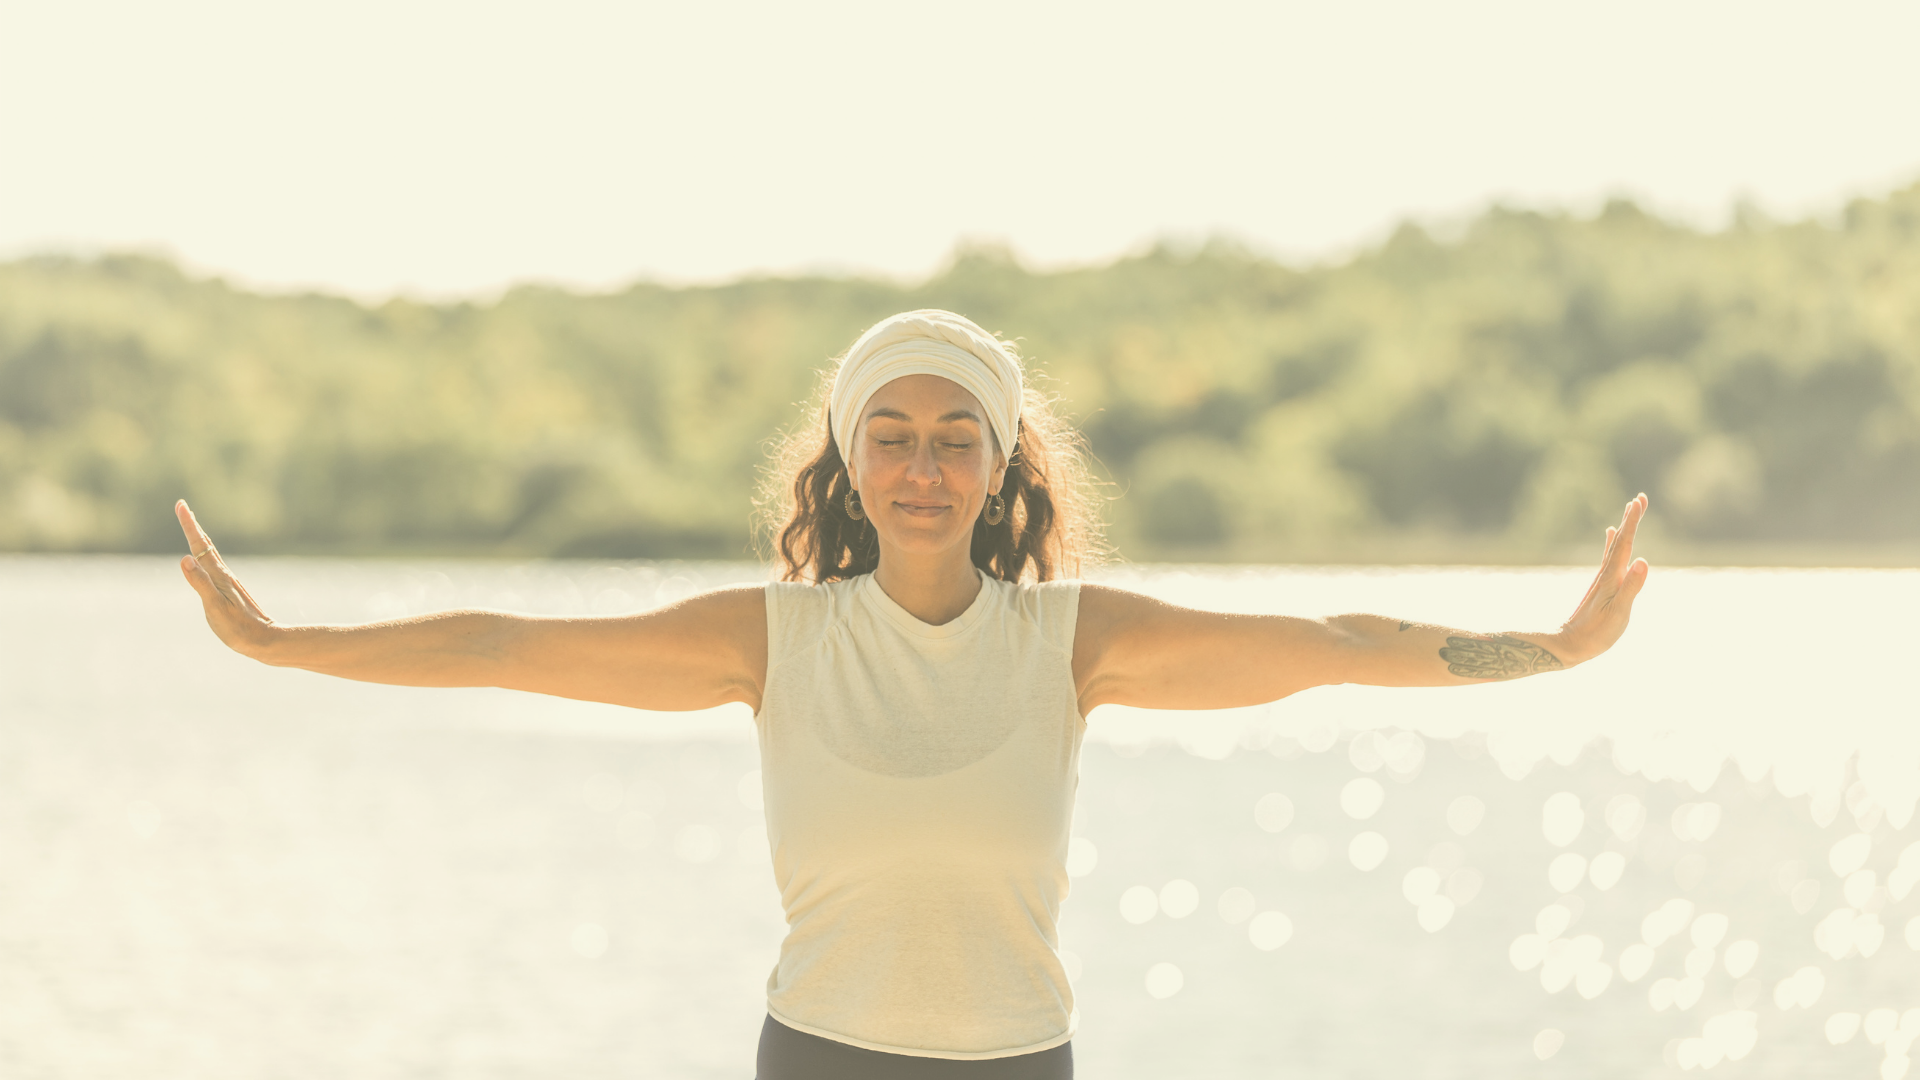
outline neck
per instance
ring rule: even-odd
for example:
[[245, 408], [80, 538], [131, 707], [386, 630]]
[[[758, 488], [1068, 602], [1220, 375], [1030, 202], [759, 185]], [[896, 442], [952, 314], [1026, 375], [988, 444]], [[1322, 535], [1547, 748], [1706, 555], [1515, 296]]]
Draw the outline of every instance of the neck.
[[983, 586], [982, 574], [971, 562], [967, 548], [937, 553], [906, 553], [890, 549], [883, 542], [881, 555], [873, 577], [891, 599], [916, 618], [931, 625], [943, 625], [967, 611]]

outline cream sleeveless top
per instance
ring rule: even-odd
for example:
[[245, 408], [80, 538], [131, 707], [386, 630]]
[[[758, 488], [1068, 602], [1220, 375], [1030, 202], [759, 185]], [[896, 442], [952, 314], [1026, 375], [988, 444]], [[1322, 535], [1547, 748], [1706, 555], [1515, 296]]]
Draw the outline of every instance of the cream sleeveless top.
[[1013, 584], [987, 577], [966, 612], [938, 627], [909, 615], [868, 576], [822, 585], [777, 583], [767, 586], [769, 657], [762, 706], [756, 717], [773, 866], [789, 928], [767, 989], [770, 1015], [789, 1027], [848, 1044], [891, 1053], [954, 1059], [984, 1059], [1041, 1051], [1070, 1040], [1078, 1019], [1060, 956], [1055, 923], [1068, 887], [1065, 862], [1084, 726], [1070, 670], [1079, 583]]

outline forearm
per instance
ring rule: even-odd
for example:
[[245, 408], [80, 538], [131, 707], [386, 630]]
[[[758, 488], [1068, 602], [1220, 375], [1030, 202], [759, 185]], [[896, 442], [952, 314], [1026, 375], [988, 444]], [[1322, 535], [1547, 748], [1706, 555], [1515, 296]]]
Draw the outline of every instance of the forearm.
[[1343, 640], [1344, 682], [1386, 686], [1445, 686], [1509, 680], [1569, 667], [1583, 659], [1573, 655], [1561, 633], [1483, 633], [1363, 614], [1348, 614], [1325, 619], [1326, 626]]
[[267, 629], [256, 647], [242, 650], [267, 664], [303, 669], [360, 681], [430, 687], [493, 686], [509, 681], [513, 644], [534, 620], [524, 616], [472, 610], [439, 613], [377, 623], [356, 625], [275, 626]]

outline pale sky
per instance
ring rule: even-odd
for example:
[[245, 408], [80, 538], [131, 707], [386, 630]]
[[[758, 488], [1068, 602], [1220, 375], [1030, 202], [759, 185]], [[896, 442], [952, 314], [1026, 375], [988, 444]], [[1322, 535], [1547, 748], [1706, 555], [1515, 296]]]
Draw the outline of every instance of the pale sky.
[[1000, 240], [1037, 266], [1103, 261], [1161, 238], [1228, 234], [1289, 260], [1331, 259], [1384, 236], [1399, 219], [1455, 220], [1496, 200], [1585, 211], [1617, 192], [1700, 224], [1717, 225], [1738, 196], [1783, 216], [1822, 212], [1920, 179], [1920, 2], [1864, 0], [1793, 4], [1691, 0], [1231, 3], [642, 3], [142, 2], [10, 3], [0, 15], [0, 253], [153, 249], [250, 285], [440, 296], [489, 293], [526, 279], [605, 289], [641, 276], [681, 282], [826, 268], [915, 278], [935, 270], [962, 238]]

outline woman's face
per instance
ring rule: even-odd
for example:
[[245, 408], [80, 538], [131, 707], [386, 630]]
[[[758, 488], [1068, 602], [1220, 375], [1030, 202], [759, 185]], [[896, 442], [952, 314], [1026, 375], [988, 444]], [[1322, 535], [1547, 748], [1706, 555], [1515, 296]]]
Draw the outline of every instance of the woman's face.
[[953, 381], [936, 375], [916, 374], [895, 379], [882, 386], [866, 404], [855, 431], [848, 473], [883, 546], [916, 552], [932, 552], [967, 546], [988, 494], [1000, 491], [1006, 462], [996, 450], [984, 411], [975, 397]]

